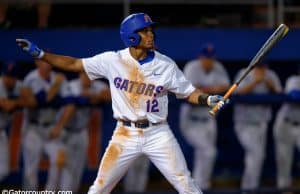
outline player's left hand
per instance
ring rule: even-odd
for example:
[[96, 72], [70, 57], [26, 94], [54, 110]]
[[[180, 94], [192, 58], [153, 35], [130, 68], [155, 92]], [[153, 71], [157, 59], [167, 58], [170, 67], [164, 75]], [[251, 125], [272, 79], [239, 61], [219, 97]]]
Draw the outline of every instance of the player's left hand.
[[42, 58], [44, 54], [44, 51], [41, 49], [35, 44], [29, 40], [25, 39], [16, 39], [16, 41], [19, 47], [20, 47], [25, 51], [29, 53], [29, 54], [35, 58]]
[[227, 100], [223, 100], [225, 99], [221, 96], [219, 95], [211, 95], [207, 98], [207, 102], [208, 106], [212, 108], [217, 105], [218, 106], [218, 110], [222, 109], [225, 105], [229, 103], [229, 102], [228, 98]]

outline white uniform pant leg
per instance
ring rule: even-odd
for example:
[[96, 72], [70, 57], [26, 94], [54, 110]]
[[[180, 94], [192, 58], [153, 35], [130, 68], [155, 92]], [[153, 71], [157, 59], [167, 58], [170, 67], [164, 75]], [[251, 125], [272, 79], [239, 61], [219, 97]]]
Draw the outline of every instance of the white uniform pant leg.
[[293, 130], [293, 126], [283, 120], [284, 119], [280, 117], [279, 116], [275, 122], [274, 129], [274, 134], [275, 152], [276, 156], [277, 178], [277, 185], [279, 188], [283, 188], [287, 187], [291, 185], [291, 172], [292, 164], [294, 153], [295, 137], [292, 132]]
[[241, 189], [253, 189], [258, 187], [263, 163], [265, 156], [266, 133], [267, 129], [267, 123], [263, 122], [258, 124], [248, 123], [249, 124], [244, 123], [236, 122], [236, 127], [235, 129], [237, 133], [238, 138], [245, 152], [245, 157], [244, 161], [245, 163], [245, 167], [242, 180]]
[[65, 162], [65, 149], [64, 145], [58, 140], [56, 139], [54, 140], [48, 140], [45, 145], [45, 151], [48, 157], [50, 165], [49, 165], [47, 181], [45, 187], [46, 190], [57, 190], [59, 186], [59, 183], [61, 175], [61, 171]]
[[141, 155], [141, 143], [140, 138], [137, 133], [132, 132], [132, 127], [125, 127], [118, 124], [111, 139], [107, 148], [102, 158], [98, 172], [97, 177], [93, 184], [89, 189], [88, 194], [109, 194], [121, 178], [125, 173], [134, 160]]
[[23, 170], [24, 168], [23, 179], [23, 188], [26, 190], [37, 190], [38, 186], [38, 171], [40, 159], [42, 153], [43, 145], [43, 140], [41, 136], [36, 132], [36, 127], [34, 126], [28, 126], [28, 127], [25, 132], [23, 142], [23, 153], [24, 165]]
[[185, 159], [180, 147], [172, 132], [167, 124], [162, 125], [154, 126], [149, 131], [145, 132], [145, 143], [143, 147], [143, 151], [155, 165], [166, 178], [175, 188], [180, 194], [202, 194], [201, 190], [200, 190], [191, 177], [190, 173], [187, 167]]
[[83, 172], [85, 165], [86, 157], [88, 142], [88, 136], [87, 131], [88, 130], [84, 129], [82, 131], [77, 133], [73, 133], [71, 132], [67, 133], [68, 139], [66, 143], [66, 151], [67, 159], [66, 164], [63, 168], [62, 170], [60, 186], [60, 190], [77, 192]]
[[125, 192], [142, 192], [146, 191], [146, 188], [148, 180], [148, 172], [150, 164], [150, 162], [148, 158], [144, 155], [143, 155], [134, 161], [134, 162], [130, 167], [124, 180], [124, 188]]
[[7, 136], [4, 130], [2, 129], [0, 129], [0, 182], [8, 175], [9, 171], [9, 158], [8, 145], [8, 141]]
[[194, 161], [193, 176], [196, 182], [201, 189], [206, 189], [210, 188], [211, 184], [211, 178], [215, 162], [216, 152], [216, 145], [217, 129], [215, 120], [209, 120], [205, 122], [190, 122], [190, 128], [181, 130], [188, 142], [193, 146], [194, 150]]

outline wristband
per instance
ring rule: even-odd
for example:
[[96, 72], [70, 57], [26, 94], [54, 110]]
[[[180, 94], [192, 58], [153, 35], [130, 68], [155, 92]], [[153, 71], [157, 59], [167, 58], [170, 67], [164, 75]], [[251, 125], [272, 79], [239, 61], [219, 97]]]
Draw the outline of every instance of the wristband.
[[208, 94], [202, 94], [198, 96], [198, 104], [203, 105], [208, 105], [207, 100], [209, 96]]

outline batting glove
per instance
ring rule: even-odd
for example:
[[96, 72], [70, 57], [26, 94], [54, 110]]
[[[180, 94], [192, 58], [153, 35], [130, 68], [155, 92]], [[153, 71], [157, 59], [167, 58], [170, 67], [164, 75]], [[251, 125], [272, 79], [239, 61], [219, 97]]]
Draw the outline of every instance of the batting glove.
[[16, 41], [19, 47], [20, 47], [25, 51], [29, 53], [29, 54], [35, 58], [42, 58], [44, 54], [44, 51], [41, 49], [37, 47], [37, 45], [30, 41], [26, 39], [16, 39]]
[[219, 95], [212, 95], [207, 98], [207, 102], [208, 106], [212, 108], [217, 105], [218, 109], [219, 110], [223, 108], [224, 108], [225, 105], [229, 103], [229, 102], [228, 98], [227, 100], [223, 100], [225, 99], [221, 96]]

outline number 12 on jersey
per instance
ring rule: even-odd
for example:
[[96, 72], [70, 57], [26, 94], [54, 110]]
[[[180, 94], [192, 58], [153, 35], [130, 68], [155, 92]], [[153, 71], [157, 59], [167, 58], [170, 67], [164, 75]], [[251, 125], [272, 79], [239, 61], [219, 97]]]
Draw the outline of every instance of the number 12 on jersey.
[[158, 102], [157, 99], [152, 99], [154, 100], [148, 100], [146, 101], [147, 107], [147, 112], [159, 112], [158, 106]]

